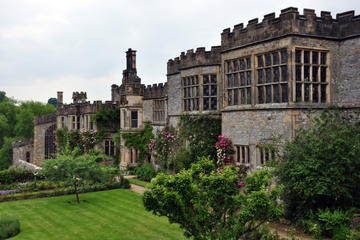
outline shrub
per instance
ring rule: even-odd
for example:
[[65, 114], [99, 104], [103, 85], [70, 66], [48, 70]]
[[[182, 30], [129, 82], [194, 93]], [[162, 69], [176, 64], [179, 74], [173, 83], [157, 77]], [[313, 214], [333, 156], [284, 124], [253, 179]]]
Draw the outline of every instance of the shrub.
[[11, 168], [9, 169], [0, 171], [0, 184], [9, 184], [23, 182], [34, 181], [35, 178], [34, 173], [36, 172], [36, 179], [45, 179], [44, 175], [42, 171], [37, 171], [27, 169], [15, 168]]
[[327, 208], [326, 210], [319, 210], [318, 216], [318, 220], [319, 220], [322, 226], [323, 233], [327, 236], [331, 237], [334, 239], [341, 240], [345, 240], [349, 234], [350, 232], [351, 213], [349, 211], [345, 212], [340, 210], [334, 210], [333, 212], [331, 211]]
[[16, 217], [7, 215], [4, 215], [0, 216], [0, 239], [6, 239], [16, 235], [20, 232], [20, 223], [18, 219]]
[[152, 164], [151, 163], [147, 163], [135, 169], [135, 173], [138, 179], [145, 181], [149, 181], [156, 176], [156, 172]]
[[348, 209], [355, 206], [360, 192], [360, 124], [358, 116], [355, 118], [341, 113], [337, 110], [328, 110], [322, 113], [320, 117], [314, 119], [314, 126], [308, 130], [301, 130], [294, 139], [286, 143], [282, 156], [276, 159], [275, 172], [279, 178], [279, 183], [284, 186], [283, 197], [286, 209], [286, 213], [289, 218], [295, 221], [302, 219], [309, 219], [311, 214], [316, 212], [320, 209]]

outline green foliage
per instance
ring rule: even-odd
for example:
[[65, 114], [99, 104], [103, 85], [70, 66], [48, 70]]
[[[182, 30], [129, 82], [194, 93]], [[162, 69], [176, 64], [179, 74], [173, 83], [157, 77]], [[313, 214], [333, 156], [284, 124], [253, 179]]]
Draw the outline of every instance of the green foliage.
[[245, 180], [246, 190], [247, 192], [258, 191], [264, 189], [269, 186], [271, 178], [271, 175], [269, 171], [265, 169], [261, 169], [261, 170], [256, 171], [252, 174], [248, 176]]
[[169, 168], [173, 170], [177, 173], [181, 171], [183, 169], [190, 169], [192, 162], [193, 164], [192, 157], [190, 150], [184, 145], [179, 147], [178, 150], [175, 155], [169, 158]]
[[156, 176], [156, 172], [152, 163], [147, 163], [141, 166], [137, 167], [136, 167], [135, 171], [135, 175], [136, 175], [138, 179], [145, 181], [149, 181], [148, 182]]
[[91, 116], [91, 121], [97, 122], [96, 123], [96, 125], [98, 129], [102, 131], [109, 130], [112, 132], [116, 132], [119, 130], [120, 126], [120, 105], [119, 105], [114, 108], [105, 108], [99, 111], [95, 114]]
[[11, 237], [17, 235], [20, 231], [20, 223], [18, 219], [16, 217], [7, 215], [1, 215], [0, 218], [0, 238], [1, 240], [10, 238]]
[[89, 154], [75, 157], [72, 155], [60, 155], [56, 157], [58, 158], [48, 160], [43, 163], [43, 167], [47, 178], [53, 181], [63, 181], [71, 183], [74, 187], [75, 192], [77, 201], [79, 204], [78, 189], [79, 185], [83, 184], [89, 181], [101, 182], [101, 181], [104, 176], [99, 164], [96, 161], [97, 156]]
[[47, 103], [53, 105], [56, 109], [57, 105], [57, 98], [49, 98]]
[[159, 131], [157, 131], [155, 139], [150, 139], [150, 144], [149, 142], [148, 148], [156, 158], [157, 163], [162, 168], [166, 170], [168, 169], [173, 170], [174, 168], [174, 162], [170, 161], [175, 159], [177, 153], [181, 144], [178, 137], [176, 130], [171, 127], [169, 128], [165, 128]]
[[328, 208], [324, 210], [319, 210], [318, 217], [318, 219], [321, 224], [323, 233], [327, 236], [331, 237], [334, 239], [340, 240], [344, 240], [348, 239], [347, 237], [350, 233], [351, 212], [348, 211], [346, 212], [339, 210], [330, 211]]
[[283, 197], [287, 215], [291, 220], [310, 219], [311, 215], [321, 209], [348, 209], [354, 205], [360, 191], [360, 126], [358, 117], [346, 116], [337, 110], [328, 109], [321, 114], [322, 115], [314, 120], [315, 125], [309, 130], [301, 130], [294, 139], [286, 143], [283, 154], [275, 163], [275, 172], [279, 178], [279, 182], [284, 186]]
[[52, 105], [46, 105], [39, 102], [29, 101], [19, 102], [13, 99], [6, 97], [5, 92], [0, 92], [0, 169], [5, 169], [9, 167], [12, 162], [12, 149], [11, 142], [18, 139], [30, 138], [33, 137], [33, 131], [34, 127], [33, 122], [35, 116], [39, 116], [45, 114], [55, 112], [55, 107]]
[[218, 136], [221, 135], [221, 119], [213, 117], [205, 116], [198, 116], [182, 115], [180, 118], [180, 123], [179, 134], [182, 141], [187, 141], [192, 159], [194, 163], [198, 157], [207, 156], [215, 157], [217, 153], [216, 151], [215, 144], [218, 140]]
[[91, 131], [70, 131], [66, 128], [58, 129], [56, 130], [57, 144], [57, 148], [60, 154], [65, 154], [68, 150], [72, 151], [79, 148], [79, 155], [91, 152], [97, 144], [99, 144], [104, 138], [104, 133], [101, 131], [97, 132]]
[[121, 136], [124, 140], [125, 142], [125, 146], [130, 147], [137, 149], [138, 149], [138, 157], [137, 162], [141, 164], [145, 162], [150, 160], [150, 153], [148, 145], [150, 141], [154, 136], [152, 132], [152, 127], [149, 123], [145, 123], [144, 128], [134, 133], [122, 133]]
[[191, 164], [196, 162], [199, 157], [211, 156], [216, 162], [216, 149], [215, 145], [217, 138], [221, 133], [221, 119], [205, 116], [198, 116], [182, 115], [180, 119], [179, 129], [178, 133], [174, 128], [166, 128], [157, 132], [155, 138], [150, 141], [149, 147], [156, 158], [157, 162], [163, 169], [178, 172], [183, 168], [187, 169], [191, 168]]
[[198, 159], [197, 163], [192, 165], [190, 170], [183, 170], [179, 173], [175, 175], [171, 175], [159, 174], [152, 183], [151, 190], [144, 193], [143, 200], [146, 210], [152, 212], [156, 215], [168, 217], [170, 223], [179, 223], [184, 232], [185, 236], [197, 239], [250, 239], [250, 237], [259, 227], [267, 221], [279, 216], [281, 213], [277, 206], [276, 197], [273, 196], [271, 192], [267, 192], [263, 189], [259, 191], [254, 191], [247, 193], [240, 191], [238, 175], [241, 173], [242, 168], [237, 168], [233, 165], [224, 166], [222, 170], [216, 169], [213, 161], [208, 158], [203, 157]]
[[0, 171], [0, 184], [22, 183], [30, 181], [33, 181], [35, 178], [34, 172], [36, 174], [36, 178], [39, 179], [44, 179], [44, 175], [42, 171], [38, 171], [25, 169], [17, 168], [8, 168], [10, 169]]
[[12, 143], [14, 141], [18, 139], [16, 138], [12, 138], [4, 137], [4, 141], [2, 146], [0, 149], [0, 169], [6, 169], [10, 166], [11, 166], [13, 158], [12, 160], [12, 157], [13, 156]]

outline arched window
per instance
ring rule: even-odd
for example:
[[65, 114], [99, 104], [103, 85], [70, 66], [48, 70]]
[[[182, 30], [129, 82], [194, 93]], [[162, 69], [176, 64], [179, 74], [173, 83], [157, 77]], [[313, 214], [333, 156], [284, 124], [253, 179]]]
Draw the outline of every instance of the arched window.
[[45, 137], [45, 159], [47, 159], [51, 158], [52, 154], [56, 153], [55, 137], [56, 131], [56, 127], [57, 126], [53, 125], [46, 130]]

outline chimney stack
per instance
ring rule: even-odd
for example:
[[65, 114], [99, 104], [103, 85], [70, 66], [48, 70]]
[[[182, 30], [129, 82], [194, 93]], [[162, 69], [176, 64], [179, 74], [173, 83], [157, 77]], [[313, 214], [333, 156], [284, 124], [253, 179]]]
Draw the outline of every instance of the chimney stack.
[[57, 94], [57, 106], [59, 107], [63, 105], [63, 92], [62, 91], [58, 91]]

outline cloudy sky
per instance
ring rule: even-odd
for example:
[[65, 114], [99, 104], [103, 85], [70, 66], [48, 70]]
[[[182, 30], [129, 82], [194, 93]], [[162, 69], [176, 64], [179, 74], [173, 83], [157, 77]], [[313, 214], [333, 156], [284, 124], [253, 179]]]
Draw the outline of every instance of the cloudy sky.
[[246, 25], [249, 19], [258, 18], [260, 22], [264, 15], [273, 12], [278, 16], [281, 9], [291, 6], [298, 7], [301, 14], [304, 8], [313, 8], [319, 16], [321, 10], [332, 12], [333, 18], [338, 13], [354, 9], [356, 15], [360, 14], [360, 4], [358, 0], [293, 0], [289, 1], [269, 0], [247, 1], [239, 0], [76, 0], [0, 0], [0, 91], [5, 91], [7, 95], [20, 100], [35, 100], [45, 102], [51, 97], [56, 97], [56, 91], [64, 91], [64, 101], [70, 103], [72, 91], [86, 91], [89, 100], [111, 100], [110, 88], [112, 84], [121, 84], [122, 71], [125, 67], [125, 51], [130, 47], [137, 50], [137, 66], [138, 74], [144, 84], [166, 82], [166, 64], [168, 59], [178, 56], [180, 52], [199, 47], [205, 47], [208, 51], [212, 45], [220, 45], [220, 35], [222, 30], [242, 22]]

